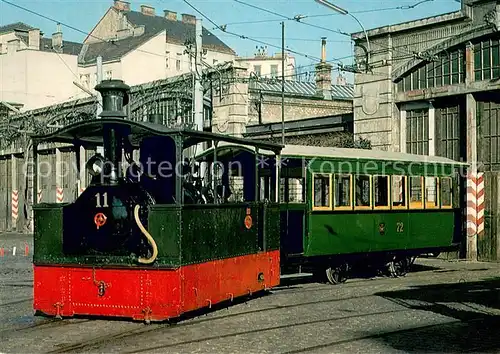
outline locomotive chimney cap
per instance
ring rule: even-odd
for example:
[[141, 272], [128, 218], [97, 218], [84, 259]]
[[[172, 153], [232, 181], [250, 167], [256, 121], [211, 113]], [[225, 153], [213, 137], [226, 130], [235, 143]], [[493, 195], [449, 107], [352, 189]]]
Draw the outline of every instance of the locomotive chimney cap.
[[129, 97], [128, 92], [130, 91], [130, 87], [121, 80], [104, 80], [94, 88], [97, 91], [101, 93], [103, 105], [102, 106], [103, 110], [100, 116], [103, 117], [125, 117], [125, 114], [123, 112], [123, 107], [129, 103]]

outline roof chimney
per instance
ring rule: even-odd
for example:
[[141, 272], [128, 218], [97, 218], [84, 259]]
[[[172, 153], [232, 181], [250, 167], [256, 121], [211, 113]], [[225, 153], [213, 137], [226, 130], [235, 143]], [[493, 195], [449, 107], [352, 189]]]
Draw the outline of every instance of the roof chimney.
[[30, 49], [39, 50], [40, 48], [40, 37], [41, 37], [39, 29], [33, 29], [28, 32], [28, 45]]
[[164, 15], [166, 19], [173, 21], [177, 21], [177, 13], [169, 10], [164, 10]]
[[151, 16], [155, 16], [155, 8], [147, 5], [141, 5], [141, 13], [145, 15]]
[[196, 17], [192, 15], [186, 14], [182, 14], [182, 21], [183, 23], [192, 24], [196, 24]]
[[114, 6], [113, 6], [116, 10], [123, 11], [130, 11], [130, 3], [126, 1], [118, 0], [114, 0]]
[[326, 62], [326, 37], [322, 37], [322, 41], [321, 58], [321, 62]]
[[326, 62], [326, 39], [324, 36], [322, 39], [322, 45], [321, 62], [316, 65], [316, 78], [315, 76], [316, 84], [316, 94], [327, 100], [331, 100], [332, 98], [331, 91], [332, 87], [332, 81], [331, 77], [332, 73], [332, 66]]
[[52, 34], [52, 48], [55, 52], [62, 53], [63, 49], [63, 35], [61, 31], [61, 26], [58, 22], [57, 26], [57, 30], [56, 32]]

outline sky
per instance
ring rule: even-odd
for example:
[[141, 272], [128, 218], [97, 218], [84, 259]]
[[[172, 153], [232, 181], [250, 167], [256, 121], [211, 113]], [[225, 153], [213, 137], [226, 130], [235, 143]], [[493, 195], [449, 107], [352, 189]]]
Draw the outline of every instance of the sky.
[[[257, 46], [268, 46], [267, 50], [270, 55], [281, 51], [281, 21], [285, 21], [285, 47], [295, 52], [296, 65], [308, 66], [304, 70], [312, 70], [312, 66], [321, 55], [321, 37], [327, 37], [327, 60], [346, 65], [352, 64], [353, 45], [348, 34], [361, 31], [361, 27], [353, 17], [339, 14], [311, 0], [224, 0], [220, 1], [206, 0], [189, 0], [188, 2], [212, 21], [202, 17], [203, 26], [209, 30], [237, 52], [238, 56], [253, 56]], [[81, 42], [97, 23], [107, 10], [113, 4], [113, 0], [51, 0], [6, 0], [31, 10], [34, 14], [15, 7], [0, 0], [0, 26], [19, 21], [41, 29], [48, 38], [56, 29], [56, 23], [39, 15], [61, 22], [63, 38], [67, 40]], [[329, 0], [334, 4], [350, 12], [367, 29], [398, 23], [455, 11], [460, 8], [459, 0]], [[201, 16], [183, 0], [129, 0], [132, 10], [140, 11], [140, 4], [154, 6], [157, 15], [162, 15], [165, 9], [177, 12]], [[225, 25], [228, 32], [248, 37], [246, 39], [214, 29], [216, 24], [220, 26]], [[297, 15], [307, 16], [300, 23], [289, 19]], [[265, 12], [254, 7], [259, 7], [274, 13]], [[255, 6], [251, 7], [240, 3], [242, 2]], [[64, 26], [69, 24], [73, 29]]]

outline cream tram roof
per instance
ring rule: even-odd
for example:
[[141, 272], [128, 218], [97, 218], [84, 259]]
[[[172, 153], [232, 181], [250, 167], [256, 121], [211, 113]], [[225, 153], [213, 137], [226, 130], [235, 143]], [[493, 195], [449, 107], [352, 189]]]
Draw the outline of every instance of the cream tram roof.
[[[309, 146], [303, 145], [285, 145], [281, 152], [281, 157], [319, 157], [335, 159], [379, 160], [382, 161], [398, 161], [424, 163], [433, 163], [455, 165], [461, 165], [465, 166], [468, 164], [443, 157], [411, 154], [378, 150], [328, 147]], [[221, 142], [217, 148], [219, 157], [220, 156], [232, 151], [234, 152], [243, 150], [255, 152], [254, 148], [244, 145]], [[198, 157], [209, 156], [213, 154], [215, 148], [211, 147], [198, 155]], [[261, 155], [274, 155], [274, 151], [259, 149], [258, 152]]]

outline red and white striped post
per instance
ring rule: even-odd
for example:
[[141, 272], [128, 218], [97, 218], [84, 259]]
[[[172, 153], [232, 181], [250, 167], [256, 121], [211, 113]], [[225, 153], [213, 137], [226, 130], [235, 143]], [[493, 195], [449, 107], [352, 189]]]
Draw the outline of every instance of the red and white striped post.
[[18, 214], [19, 208], [19, 195], [17, 190], [13, 190], [12, 193], [11, 200], [12, 224], [15, 225], [17, 221], [19, 213]]
[[484, 173], [477, 173], [476, 190], [476, 202], [477, 206], [476, 211], [477, 235], [482, 236], [484, 232], [484, 216], [485, 200], [484, 177]]
[[56, 202], [59, 203], [63, 203], [64, 201], [64, 192], [63, 188], [58, 186], [56, 189]]
[[470, 171], [467, 176], [467, 213], [466, 217], [467, 227], [467, 237], [474, 237], [477, 233], [477, 173]]

